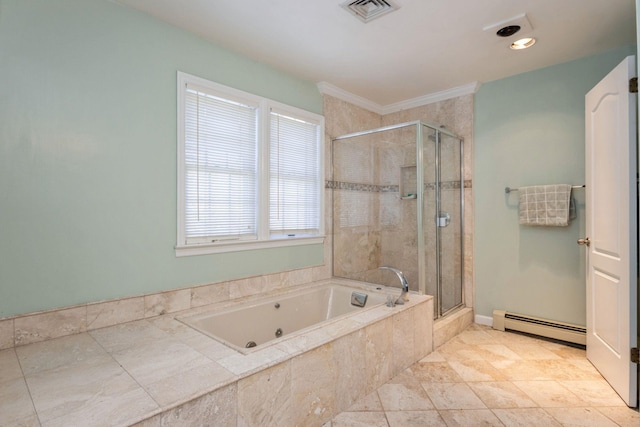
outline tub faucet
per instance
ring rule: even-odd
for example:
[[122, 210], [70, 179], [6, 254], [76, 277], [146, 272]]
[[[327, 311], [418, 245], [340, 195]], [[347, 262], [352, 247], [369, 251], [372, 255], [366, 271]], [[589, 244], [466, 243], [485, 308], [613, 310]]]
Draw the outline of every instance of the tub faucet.
[[379, 269], [389, 270], [393, 272], [397, 275], [401, 282], [402, 290], [400, 295], [394, 304], [400, 305], [404, 304], [405, 301], [409, 301], [407, 295], [409, 291], [409, 285], [403, 273], [399, 269], [389, 266], [380, 266]]

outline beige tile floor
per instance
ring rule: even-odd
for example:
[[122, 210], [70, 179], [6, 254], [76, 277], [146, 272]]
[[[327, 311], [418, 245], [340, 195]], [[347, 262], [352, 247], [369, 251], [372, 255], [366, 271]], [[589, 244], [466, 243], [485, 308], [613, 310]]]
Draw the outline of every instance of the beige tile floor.
[[344, 412], [337, 415], [326, 427], [385, 426], [574, 426], [640, 426], [640, 415], [636, 410], [629, 409], [588, 361], [584, 350], [557, 343], [509, 332], [500, 332], [484, 326], [473, 325], [466, 330]]

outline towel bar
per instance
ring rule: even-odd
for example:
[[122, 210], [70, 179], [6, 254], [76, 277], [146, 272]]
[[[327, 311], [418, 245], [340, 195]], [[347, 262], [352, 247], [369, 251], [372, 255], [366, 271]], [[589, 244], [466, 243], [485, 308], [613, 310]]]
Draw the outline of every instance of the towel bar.
[[[513, 191], [518, 191], [519, 189], [520, 188], [515, 188], [505, 187], [505, 193], [508, 194]], [[575, 185], [577, 186], [572, 186], [572, 189], [583, 188], [587, 187], [585, 186], [587, 185]]]

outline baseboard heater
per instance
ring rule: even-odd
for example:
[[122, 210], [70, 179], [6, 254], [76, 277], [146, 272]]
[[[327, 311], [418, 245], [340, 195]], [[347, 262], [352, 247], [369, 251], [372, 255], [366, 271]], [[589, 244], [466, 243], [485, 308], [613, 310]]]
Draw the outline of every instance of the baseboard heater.
[[578, 344], [582, 345], [586, 345], [586, 328], [581, 326], [567, 323], [550, 320], [519, 314], [512, 313], [502, 310], [493, 310], [493, 328], [500, 331], [512, 330]]

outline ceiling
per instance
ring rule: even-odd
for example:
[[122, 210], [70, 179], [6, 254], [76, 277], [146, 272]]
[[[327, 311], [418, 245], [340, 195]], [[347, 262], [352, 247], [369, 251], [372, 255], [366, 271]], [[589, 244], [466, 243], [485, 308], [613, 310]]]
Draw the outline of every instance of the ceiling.
[[[397, 103], [473, 84], [486, 82], [636, 43], [634, 0], [393, 0], [401, 8], [365, 24], [340, 6], [343, 0], [114, 0], [121, 4], [141, 11], [198, 35], [214, 43], [306, 80], [323, 82], [381, 106]], [[495, 24], [506, 23], [524, 13], [531, 27], [507, 39], [496, 37], [495, 32], [482, 30]], [[507, 47], [513, 39], [533, 35], [538, 42], [528, 50], [514, 51]]]

